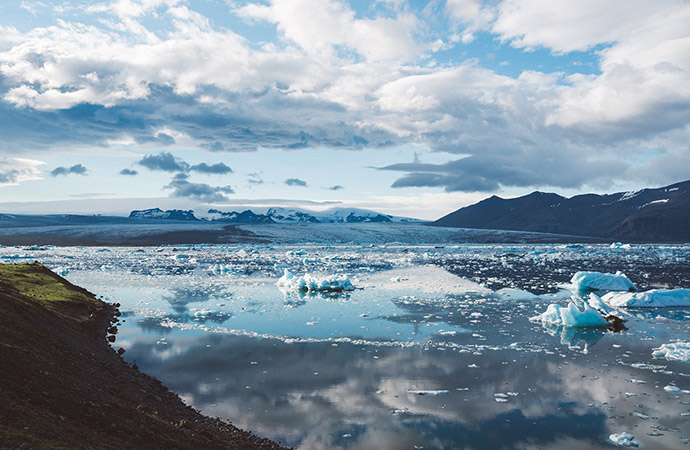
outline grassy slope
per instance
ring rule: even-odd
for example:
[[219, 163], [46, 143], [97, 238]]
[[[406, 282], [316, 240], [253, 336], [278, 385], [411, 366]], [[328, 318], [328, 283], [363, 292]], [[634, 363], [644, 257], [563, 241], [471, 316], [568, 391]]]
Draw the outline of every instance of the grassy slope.
[[0, 265], [0, 448], [38, 448], [90, 448], [203, 449], [226, 448], [280, 448], [275, 443], [256, 437], [218, 420], [206, 418], [187, 406], [157, 380], [126, 364], [105, 340], [106, 331], [117, 312], [115, 307], [102, 302], [86, 291], [69, 283], [39, 263], [20, 265]]

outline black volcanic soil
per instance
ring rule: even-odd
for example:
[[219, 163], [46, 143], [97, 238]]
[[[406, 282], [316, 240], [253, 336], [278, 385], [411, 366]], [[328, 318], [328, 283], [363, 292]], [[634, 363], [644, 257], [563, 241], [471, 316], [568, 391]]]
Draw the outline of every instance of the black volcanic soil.
[[113, 340], [119, 314], [115, 306], [104, 303], [88, 292], [71, 284], [38, 263], [22, 265], [0, 265], [0, 449], [277, 449], [284, 448], [269, 440], [257, 437], [220, 420], [205, 417], [184, 403], [157, 380], [128, 365], [109, 344], [105, 336]]

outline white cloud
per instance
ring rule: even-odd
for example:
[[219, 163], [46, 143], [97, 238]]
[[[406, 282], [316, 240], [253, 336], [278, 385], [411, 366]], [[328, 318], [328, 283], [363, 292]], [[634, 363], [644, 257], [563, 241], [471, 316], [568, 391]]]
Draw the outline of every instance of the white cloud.
[[41, 171], [38, 167], [45, 164], [44, 162], [35, 160], [19, 158], [0, 158], [0, 187], [13, 185], [17, 185], [25, 181], [41, 179]]
[[384, 60], [402, 62], [412, 61], [418, 58], [427, 45], [419, 42], [415, 38], [419, 24], [418, 19], [412, 13], [398, 12], [394, 18], [382, 17], [356, 19], [353, 10], [346, 4], [337, 0], [327, 0], [316, 2], [308, 0], [273, 0], [268, 6], [251, 3], [236, 10], [239, 15], [250, 19], [267, 21], [276, 24], [278, 30], [285, 39], [296, 44], [308, 53], [327, 57], [337, 55], [338, 47], [342, 46], [355, 52], [369, 61], [380, 61]]
[[[31, 123], [31, 113], [72, 133], [88, 145], [127, 145], [149, 147], [167, 143], [216, 150], [319, 147], [387, 147], [412, 143], [464, 157], [436, 169], [447, 179], [420, 174], [405, 183], [440, 183], [441, 187], [459, 189], [465, 186], [505, 186], [544, 183], [572, 187], [583, 183], [600, 184], [632, 164], [626, 160], [631, 149], [660, 145], [676, 145], [665, 161], [677, 160], [687, 150], [690, 96], [690, 4], [677, 1], [656, 2], [637, 0], [624, 4], [608, 1], [507, 0], [489, 5], [473, 0], [448, 0], [435, 11], [453, 16], [449, 29], [428, 31], [442, 20], [397, 1], [377, 3], [370, 11], [356, 11], [342, 0], [290, 0], [251, 3], [229, 10], [247, 20], [275, 26], [277, 38], [271, 42], [255, 43], [193, 10], [193, 3], [176, 0], [121, 0], [90, 4], [85, 22], [55, 20], [51, 26], [25, 31], [0, 25], [0, 93], [6, 106]], [[520, 52], [541, 48], [556, 53], [596, 49], [600, 72], [585, 74], [546, 73], [531, 67], [516, 77], [504, 76], [481, 66], [481, 61], [456, 55], [447, 60], [434, 60], [436, 51], [455, 51], [485, 32], [494, 35], [497, 46], [510, 44]], [[62, 112], [85, 104], [103, 107], [82, 121]], [[604, 155], [619, 162], [605, 170], [594, 165]], [[474, 184], [457, 180], [469, 172], [483, 181]], [[566, 165], [570, 170], [563, 176], [557, 169]], [[50, 135], [40, 144], [50, 147]], [[539, 167], [552, 170], [545, 176]]]

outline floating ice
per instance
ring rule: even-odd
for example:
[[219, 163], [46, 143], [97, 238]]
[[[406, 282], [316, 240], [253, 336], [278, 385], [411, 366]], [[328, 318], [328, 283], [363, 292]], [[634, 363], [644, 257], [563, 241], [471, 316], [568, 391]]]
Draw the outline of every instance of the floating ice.
[[517, 300], [538, 300], [540, 297], [528, 291], [518, 289], [510, 288], [504, 288], [497, 290], [495, 294], [506, 299]]
[[675, 393], [679, 394], [684, 393], [690, 393], [690, 391], [681, 389], [677, 386], [672, 385], [668, 385], [664, 387], [664, 391], [668, 392], [669, 393]]
[[609, 436], [609, 440], [616, 445], [622, 447], [639, 447], [640, 443], [632, 435], [628, 433], [623, 432], [621, 433], [612, 434]]
[[669, 360], [681, 361], [686, 362], [690, 362], [690, 342], [679, 341], [675, 343], [664, 344], [657, 348], [653, 349], [652, 356], [658, 358], [665, 358]]
[[545, 324], [561, 325], [568, 327], [586, 327], [605, 326], [609, 325], [605, 318], [595, 309], [585, 302], [581, 303], [582, 310], [575, 302], [571, 302], [567, 306], [563, 306], [556, 304], [550, 304], [545, 312], [540, 315], [530, 318], [530, 321]]
[[345, 291], [351, 291], [356, 289], [345, 275], [332, 275], [321, 278], [315, 277], [309, 274], [299, 277], [297, 277], [288, 270], [284, 268], [284, 275], [278, 280], [277, 285], [282, 288], [289, 291], [328, 291], [332, 292]]
[[447, 394], [450, 392], [447, 390], [422, 390], [408, 389], [407, 393], [418, 395], [432, 396], [443, 395]]
[[631, 249], [631, 245], [629, 244], [624, 244], [620, 242], [615, 242], [611, 244], [609, 248], [614, 249]]
[[690, 306], [690, 289], [675, 289], [671, 290], [663, 289], [654, 289], [644, 292], [628, 293], [612, 292], [603, 296], [602, 299], [606, 304], [616, 307], [683, 307]]
[[53, 272], [58, 275], [62, 277], [64, 277], [68, 275], [70, 271], [70, 270], [64, 267], [58, 267], [54, 269], [53, 268]]
[[600, 297], [593, 293], [590, 293], [587, 302], [590, 306], [598, 311], [603, 314], [609, 314], [610, 310], [607, 306], [601, 299]]
[[414, 291], [437, 294], [465, 294], [469, 293], [490, 294], [491, 290], [473, 281], [459, 277], [438, 266], [426, 265], [427, 266], [408, 267], [390, 270], [364, 275], [360, 279], [361, 283], [378, 289], [396, 291]]
[[571, 279], [573, 290], [580, 291], [602, 290], [609, 291], [623, 291], [636, 290], [636, 286], [632, 282], [625, 274], [619, 271], [613, 274], [594, 272], [581, 272], [574, 273]]

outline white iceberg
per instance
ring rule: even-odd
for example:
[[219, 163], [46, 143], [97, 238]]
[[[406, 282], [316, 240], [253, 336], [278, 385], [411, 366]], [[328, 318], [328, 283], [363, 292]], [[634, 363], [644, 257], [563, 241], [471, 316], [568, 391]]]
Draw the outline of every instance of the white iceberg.
[[664, 344], [657, 348], [653, 349], [652, 356], [656, 358], [665, 358], [668, 360], [680, 361], [685, 362], [690, 362], [690, 342], [679, 341], [674, 343]]
[[603, 296], [602, 299], [607, 305], [614, 307], [685, 307], [690, 306], [690, 289], [676, 289], [672, 290], [662, 289], [655, 289], [643, 292], [611, 292]]
[[587, 302], [590, 306], [598, 311], [602, 314], [607, 315], [611, 312], [608, 306], [604, 303], [600, 297], [593, 293], [590, 293]]
[[331, 275], [324, 277], [317, 277], [307, 274], [298, 277], [291, 273], [288, 269], [284, 269], [284, 275], [275, 283], [281, 288], [290, 291], [328, 291], [332, 292], [343, 291], [351, 291], [356, 289], [345, 275]]
[[594, 308], [587, 303], [583, 302], [578, 306], [574, 301], [565, 306], [555, 304], [550, 304], [545, 312], [537, 316], [530, 318], [530, 321], [544, 324], [559, 325], [566, 327], [589, 327], [608, 326], [609, 322]]
[[623, 433], [612, 434], [609, 436], [609, 440], [616, 445], [622, 447], [639, 447], [640, 443], [632, 435], [628, 433], [622, 432]]
[[637, 289], [631, 280], [623, 273], [619, 271], [613, 274], [594, 272], [581, 271], [574, 274], [571, 279], [572, 290], [579, 291], [603, 290], [606, 291], [628, 291]]

